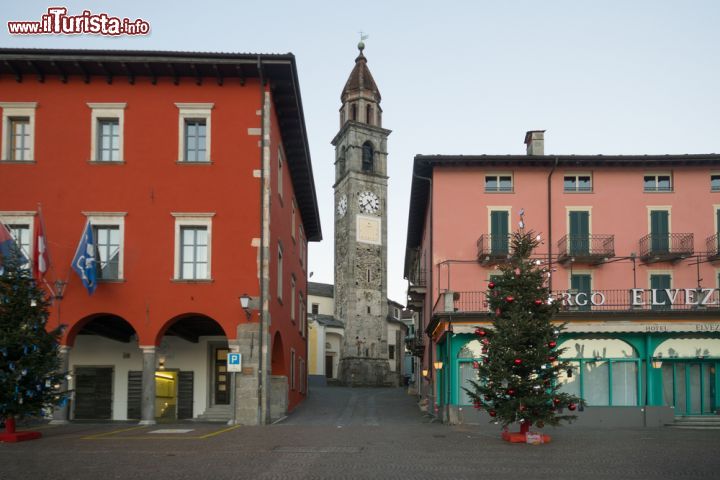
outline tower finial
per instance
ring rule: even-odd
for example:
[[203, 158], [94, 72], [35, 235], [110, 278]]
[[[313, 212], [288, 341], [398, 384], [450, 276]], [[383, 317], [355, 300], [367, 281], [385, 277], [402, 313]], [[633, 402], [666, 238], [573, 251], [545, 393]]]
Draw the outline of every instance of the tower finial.
[[362, 54], [363, 50], [364, 50], [365, 46], [364, 40], [368, 39], [369, 37], [370, 36], [365, 34], [361, 31], [359, 32], [360, 36], [360, 41], [358, 44], [358, 49], [360, 50], [360, 54]]

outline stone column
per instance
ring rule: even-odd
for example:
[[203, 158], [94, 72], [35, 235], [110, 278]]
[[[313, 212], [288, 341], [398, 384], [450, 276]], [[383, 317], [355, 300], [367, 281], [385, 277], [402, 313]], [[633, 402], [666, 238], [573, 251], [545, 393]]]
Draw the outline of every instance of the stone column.
[[[68, 391], [68, 382], [67, 375], [69, 372], [69, 354], [72, 347], [62, 345], [58, 348], [59, 365], [59, 370], [64, 376], [60, 383], [62, 391]], [[53, 413], [53, 418], [50, 422], [50, 424], [65, 424], [69, 423], [69, 398], [63, 404], [55, 406]]]
[[142, 388], [141, 418], [140, 425], [152, 425], [156, 424], [155, 415], [156, 385], [155, 384], [156, 360], [156, 346], [139, 346], [142, 351], [143, 359]]

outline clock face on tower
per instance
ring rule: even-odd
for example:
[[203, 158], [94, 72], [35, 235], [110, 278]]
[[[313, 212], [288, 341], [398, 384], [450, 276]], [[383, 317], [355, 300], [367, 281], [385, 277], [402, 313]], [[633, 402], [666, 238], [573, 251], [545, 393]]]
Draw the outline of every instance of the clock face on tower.
[[343, 218], [347, 210], [347, 196], [343, 195], [338, 202], [337, 207], [337, 212], [340, 218]]
[[378, 197], [373, 192], [365, 191], [360, 194], [358, 199], [360, 211], [364, 213], [375, 213], [379, 209], [380, 203]]

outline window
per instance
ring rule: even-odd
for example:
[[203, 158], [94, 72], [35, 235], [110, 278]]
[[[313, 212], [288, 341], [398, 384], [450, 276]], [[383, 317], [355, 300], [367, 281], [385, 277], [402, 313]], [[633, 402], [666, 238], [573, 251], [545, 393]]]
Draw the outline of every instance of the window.
[[294, 199], [293, 199], [291, 207], [291, 236], [294, 241], [296, 237], [296, 203]]
[[317, 315], [319, 312], [319, 304], [317, 303], [312, 303], [311, 306], [311, 311], [313, 315]]
[[291, 349], [290, 380], [290, 387], [293, 391], [294, 390], [296, 389], [296, 354], [294, 349]]
[[507, 256], [509, 252], [509, 222], [510, 210], [489, 210], [490, 238], [490, 253], [495, 256]]
[[36, 102], [6, 102], [0, 104], [0, 108], [2, 108], [2, 140], [3, 144], [2, 153], [2, 160], [7, 161], [30, 162], [34, 161], [34, 131]]
[[299, 318], [298, 325], [301, 336], [305, 336], [306, 329], [307, 315], [303, 293], [299, 291], [298, 300], [298, 312]]
[[291, 287], [290, 310], [290, 318], [292, 322], [295, 322], [295, 316], [296, 312], [295, 309], [296, 287], [296, 282], [294, 274], [292, 274], [290, 279]]
[[120, 230], [118, 226], [93, 226], [94, 233], [96, 244], [96, 263], [98, 274], [98, 279], [119, 279]]
[[29, 269], [33, 258], [31, 254], [32, 251], [30, 225], [28, 224], [15, 224], [11, 223], [6, 225], [11, 234], [22, 253], [28, 260], [28, 262], [23, 264], [22, 268]]
[[95, 256], [96, 258], [97, 278], [101, 280], [123, 280], [124, 222], [126, 212], [84, 212], [92, 226], [96, 244]]
[[179, 280], [211, 280], [212, 222], [213, 213], [171, 213], [175, 218], [175, 268], [174, 279]]
[[345, 173], [346, 167], [346, 147], [343, 146], [340, 151], [340, 154], [338, 158], [338, 170], [339, 176], [341, 176]]
[[299, 247], [300, 245], [299, 259], [300, 263], [304, 270], [306, 263], [305, 257], [306, 249], [306, 245], [304, 235], [304, 230], [302, 224], [299, 227]]
[[282, 151], [280, 147], [278, 147], [278, 151], [277, 155], [278, 161], [278, 177], [277, 182], [278, 194], [282, 201], [283, 195], [283, 156]]
[[646, 174], [644, 177], [644, 192], [672, 192], [672, 179], [671, 174], [667, 173], [662, 173], [660, 174]]
[[91, 108], [91, 143], [90, 162], [122, 162], [124, 159], [123, 133], [124, 121], [124, 110], [126, 107], [126, 103], [90, 103], [86, 104]]
[[351, 104], [351, 114], [350, 116], [351, 120], [356, 121], [357, 119], [357, 107], [355, 103]]
[[395, 346], [393, 345], [388, 345], [388, 355], [390, 360], [394, 360], [395, 358]]
[[277, 298], [282, 302], [283, 290], [283, 252], [282, 243], [278, 242], [277, 268]]
[[370, 142], [365, 142], [362, 147], [362, 172], [373, 172], [374, 166], [374, 148]]
[[511, 174], [491, 174], [485, 176], [485, 192], [513, 192], [513, 180]]
[[306, 375], [305, 370], [305, 362], [303, 358], [299, 358], [299, 389], [300, 393], [305, 393], [305, 379]]
[[570, 255], [581, 256], [590, 254], [590, 210], [576, 210], [577, 207], [566, 207], [568, 210], [568, 246]]
[[366, 108], [366, 122], [367, 124], [372, 125], [373, 123], [373, 110], [371, 105], [367, 105]]
[[668, 290], [671, 289], [672, 278], [670, 274], [666, 274], [650, 274], [649, 278], [650, 288], [656, 290], [651, 307], [654, 310], [665, 310], [671, 308], [671, 302], [668, 294]]
[[397, 307], [393, 307], [393, 311], [392, 309], [393, 314], [393, 318], [398, 319], [400, 318], [400, 311]]
[[211, 111], [214, 107], [214, 103], [174, 103], [179, 110], [179, 128], [178, 163], [211, 163]]
[[573, 292], [577, 294], [575, 303], [577, 306], [572, 308], [575, 310], [584, 311], [590, 311], [592, 305], [590, 301], [591, 295], [591, 288], [592, 278], [591, 274], [583, 273], [579, 274], [573, 273], [570, 279], [570, 287]]
[[715, 192], [719, 192], [720, 190], [720, 174], [714, 174], [712, 175], [711, 176], [711, 191]]
[[564, 176], [564, 192], [576, 192], [580, 193], [585, 192], [592, 192], [592, 176], [589, 174], [570, 174]]
[[666, 253], [670, 250], [670, 210], [659, 210], [649, 209], [650, 231], [650, 251], [655, 254]]

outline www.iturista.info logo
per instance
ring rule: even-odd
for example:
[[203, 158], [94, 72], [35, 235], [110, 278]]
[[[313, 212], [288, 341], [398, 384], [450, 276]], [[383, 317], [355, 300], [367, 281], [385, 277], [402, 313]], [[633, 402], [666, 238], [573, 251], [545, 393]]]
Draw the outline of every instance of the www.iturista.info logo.
[[69, 35], [88, 34], [113, 36], [130, 35], [147, 35], [150, 31], [150, 23], [140, 18], [133, 20], [111, 16], [105, 13], [94, 14], [87, 10], [78, 15], [68, 15], [67, 7], [49, 7], [46, 14], [42, 15], [40, 21], [7, 21], [8, 33], [15, 35], [37, 35], [52, 34]]

